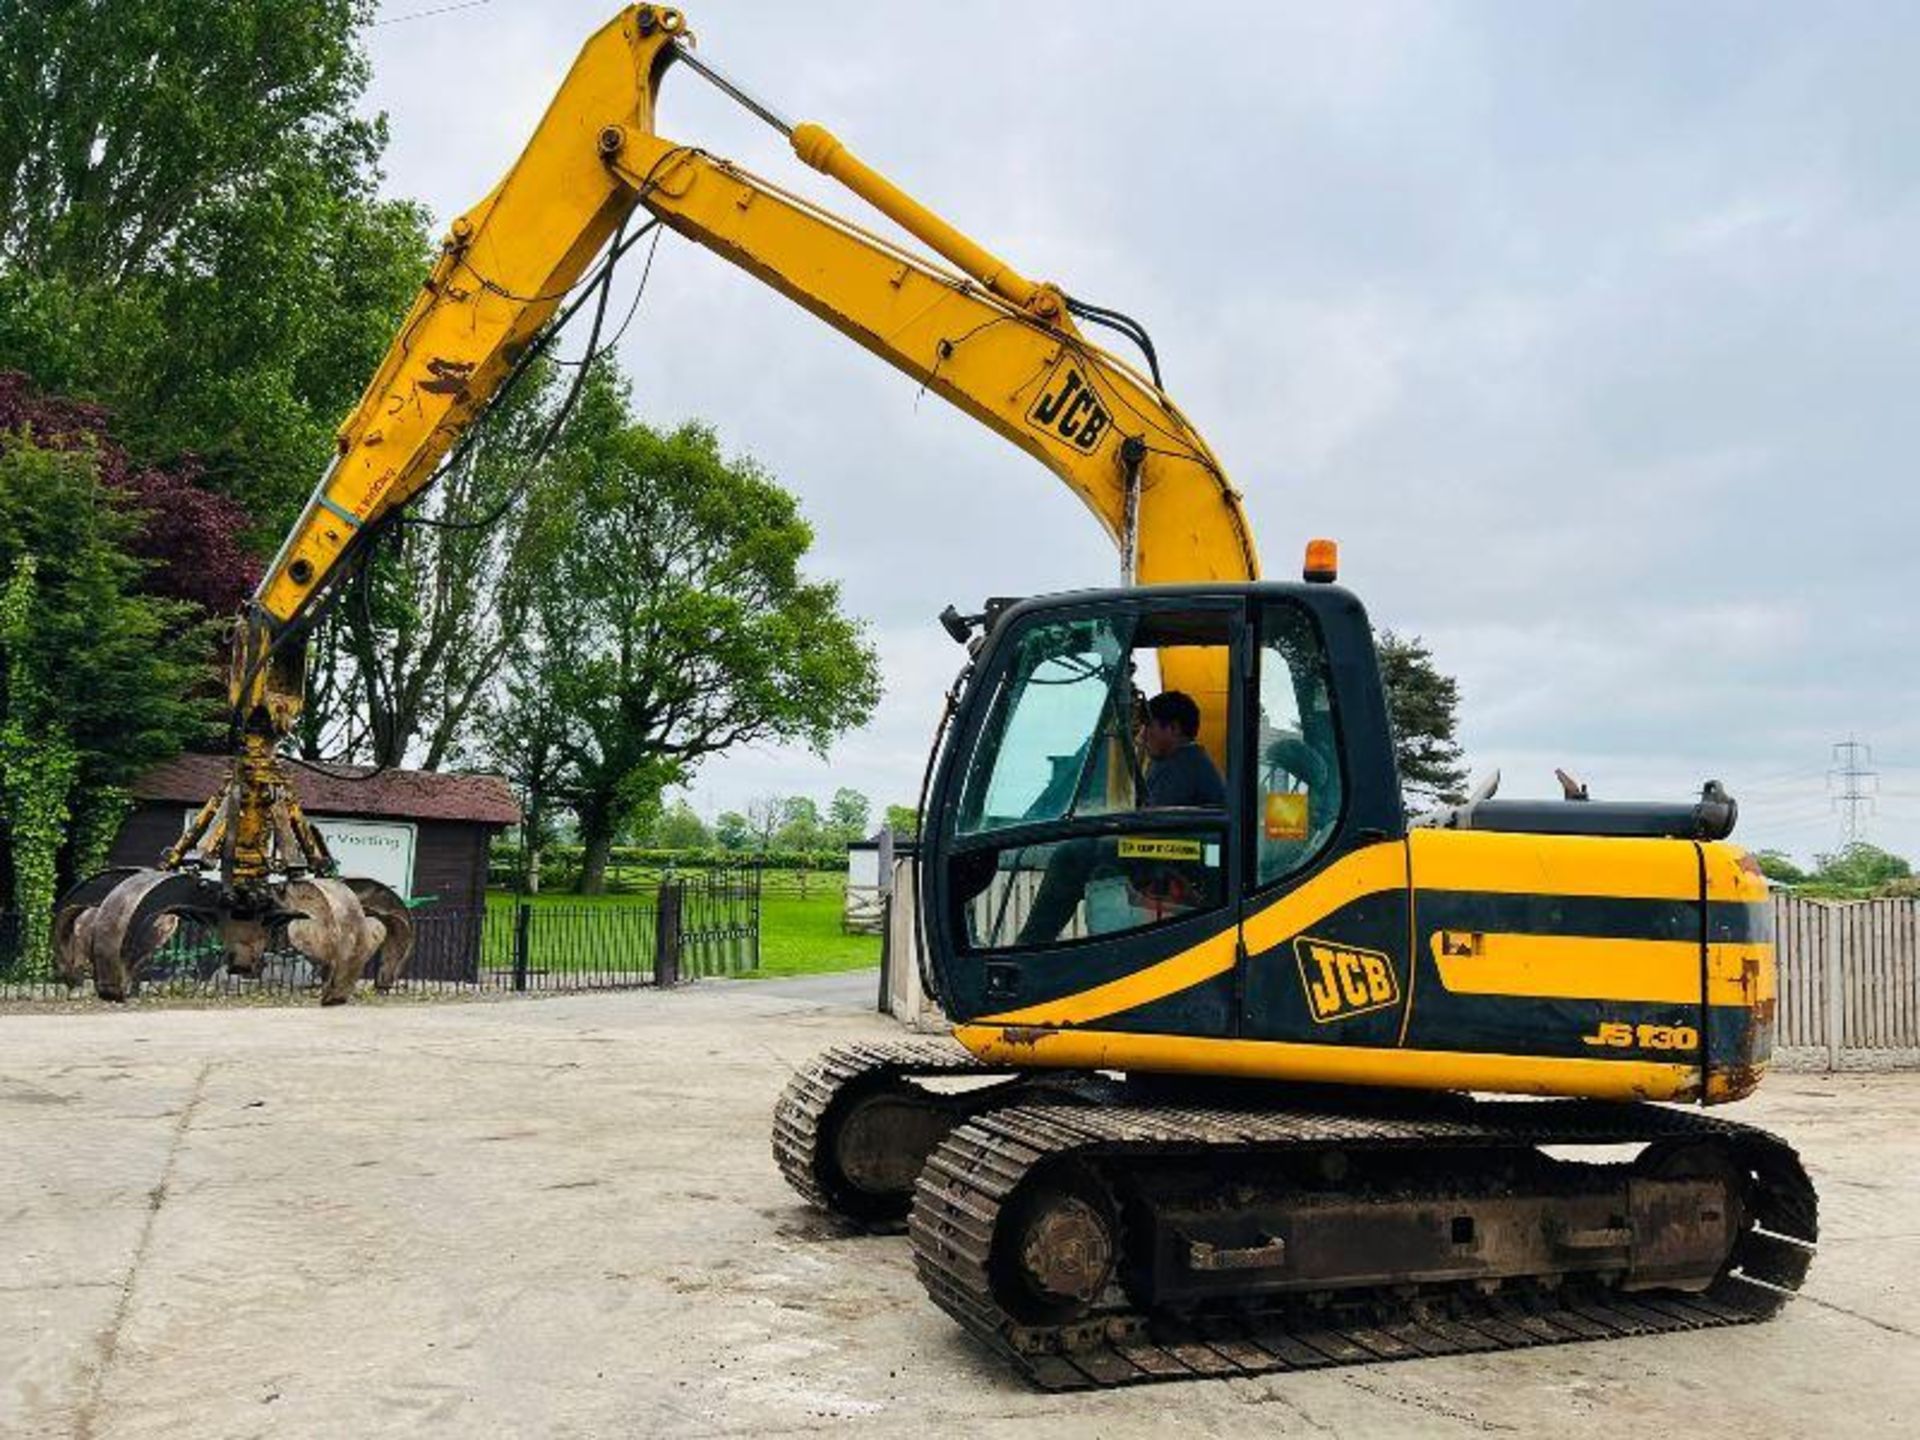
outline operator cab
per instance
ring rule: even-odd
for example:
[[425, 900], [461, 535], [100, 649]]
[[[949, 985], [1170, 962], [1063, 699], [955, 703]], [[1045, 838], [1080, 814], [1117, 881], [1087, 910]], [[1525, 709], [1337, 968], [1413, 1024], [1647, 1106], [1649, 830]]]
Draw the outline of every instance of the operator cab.
[[[992, 610], [939, 758], [923, 836], [922, 896], [935, 988], [952, 1019], [1023, 1013], [1105, 985], [1211, 944], [1235, 945], [1242, 914], [1301, 883], [1350, 849], [1404, 836], [1405, 828], [1371, 632], [1358, 599], [1332, 584], [1146, 587], [1059, 595]], [[1233, 1034], [1236, 978], [1228, 965], [1220, 983], [1182, 990], [1178, 1015], [1132, 1017], [1138, 1023], [1188, 1034]], [[1144, 746], [1146, 702], [1168, 690], [1190, 697], [1199, 714], [1190, 754], [1161, 734], [1157, 760]]]

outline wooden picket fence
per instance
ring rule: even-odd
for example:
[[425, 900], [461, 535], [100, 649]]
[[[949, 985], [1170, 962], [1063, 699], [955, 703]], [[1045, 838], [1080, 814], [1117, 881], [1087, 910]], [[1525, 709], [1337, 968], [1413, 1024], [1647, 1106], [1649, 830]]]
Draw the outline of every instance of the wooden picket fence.
[[[844, 868], [830, 871], [762, 866], [750, 860], [744, 864], [753, 866], [759, 876], [760, 891], [763, 896], [805, 900], [838, 893], [845, 885]], [[606, 872], [607, 889], [610, 893], [644, 894], [657, 892], [662, 882], [697, 877], [716, 867], [663, 865], [655, 862], [634, 862], [617, 859], [609, 860]]]
[[1920, 1065], [1920, 900], [1896, 899], [1836, 903], [1811, 900], [1780, 891], [1774, 898], [1779, 994], [1776, 1046], [1786, 1060], [1842, 1068]]

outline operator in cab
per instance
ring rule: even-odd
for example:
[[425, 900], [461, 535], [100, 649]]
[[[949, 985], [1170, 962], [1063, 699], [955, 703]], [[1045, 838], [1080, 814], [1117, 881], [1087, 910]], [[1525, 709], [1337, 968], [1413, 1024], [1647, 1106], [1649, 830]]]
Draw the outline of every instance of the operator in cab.
[[1140, 732], [1141, 745], [1151, 760], [1145, 779], [1143, 808], [1188, 807], [1225, 808], [1225, 785], [1211, 757], [1198, 742], [1200, 711], [1191, 697], [1180, 691], [1166, 691], [1147, 702], [1145, 722]]
[[[1141, 808], [1225, 808], [1225, 784], [1209, 753], [1197, 742], [1201, 719], [1197, 703], [1182, 691], [1165, 691], [1147, 702], [1137, 741], [1149, 759], [1141, 797]], [[1019, 945], [1042, 945], [1056, 939], [1083, 899], [1096, 867], [1115, 858], [1114, 841], [1083, 838], [1061, 842], [1051, 853], [1031, 909], [1019, 931]]]

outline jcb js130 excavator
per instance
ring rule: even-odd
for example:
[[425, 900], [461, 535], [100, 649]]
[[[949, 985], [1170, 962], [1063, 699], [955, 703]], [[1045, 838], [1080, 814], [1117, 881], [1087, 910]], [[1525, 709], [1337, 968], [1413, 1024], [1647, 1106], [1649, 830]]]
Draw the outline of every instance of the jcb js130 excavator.
[[[1649, 1101], [1731, 1102], [1755, 1088], [1771, 1050], [1775, 973], [1763, 879], [1727, 836], [1734, 806], [1715, 786], [1686, 806], [1480, 801], [1415, 825], [1404, 815], [1369, 622], [1317, 541], [1300, 584], [1262, 583], [1238, 496], [1202, 439], [1162, 390], [1150, 342], [1132, 321], [1020, 274], [893, 186], [817, 125], [790, 126], [698, 57], [680, 12], [638, 5], [590, 39], [521, 158], [491, 194], [458, 220], [391, 350], [339, 434], [339, 453], [256, 592], [234, 647], [232, 776], [158, 868], [95, 878], [69, 896], [59, 923], [68, 964], [118, 997], [178, 913], [220, 925], [239, 967], [287, 941], [319, 960], [330, 1000], [343, 999], [372, 957], [389, 978], [408, 944], [404, 910], [377, 886], [341, 880], [293, 800], [276, 752], [301, 704], [304, 641], [321, 607], [479, 416], [613, 270], [637, 209], [752, 273], [1042, 461], [1079, 495], [1120, 546], [1123, 585], [942, 617], [969, 655], [949, 700], [924, 809], [919, 895], [926, 977], [955, 1024], [954, 1039], [841, 1046], [794, 1079], [775, 1113], [774, 1157], [804, 1197], [860, 1224], [907, 1223], [919, 1273], [937, 1304], [1039, 1384], [1067, 1389], [1710, 1327], [1770, 1315], [1803, 1279], [1816, 1235], [1816, 1199], [1794, 1152], [1766, 1133]], [[842, 183], [948, 262], [941, 266], [653, 128], [653, 94], [670, 65], [694, 69], [788, 136], [802, 161]], [[1142, 693], [1154, 688], [1189, 696], [1190, 763], [1221, 779], [1198, 803], [1159, 804], [1135, 736]], [[1150, 374], [1089, 343], [1082, 324], [1109, 326], [1141, 344]]]

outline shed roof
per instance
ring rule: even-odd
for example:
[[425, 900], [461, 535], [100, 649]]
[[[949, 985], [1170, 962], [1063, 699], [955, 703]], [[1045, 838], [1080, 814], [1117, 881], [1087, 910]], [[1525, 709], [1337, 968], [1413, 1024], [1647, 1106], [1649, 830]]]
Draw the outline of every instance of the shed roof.
[[[504, 777], [488, 774], [463, 775], [359, 766], [313, 766], [287, 758], [286, 767], [300, 805], [310, 813], [342, 817], [365, 816], [462, 822], [499, 826], [515, 825], [522, 819], [520, 807]], [[199, 805], [220, 789], [227, 775], [228, 757], [184, 753], [144, 773], [131, 788], [136, 800]]]

